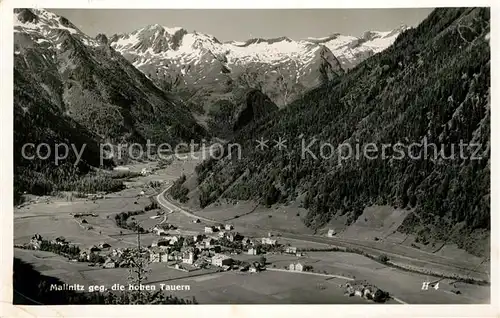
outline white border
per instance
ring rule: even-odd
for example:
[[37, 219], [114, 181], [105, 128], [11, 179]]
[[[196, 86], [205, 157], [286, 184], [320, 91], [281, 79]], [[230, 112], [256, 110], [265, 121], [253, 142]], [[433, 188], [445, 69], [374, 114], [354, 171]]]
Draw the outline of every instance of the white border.
[[[491, 71], [493, 75], [491, 79], [491, 88], [498, 88], [500, 83], [497, 76], [498, 70], [499, 42], [497, 37], [499, 33], [498, 21], [500, 4], [494, 0], [439, 0], [414, 0], [410, 1], [392, 0], [365, 1], [357, 0], [309, 0], [305, 1], [289, 0], [254, 0], [245, 2], [230, 0], [205, 1], [201, 0], [164, 1], [144, 0], [139, 1], [97, 0], [75, 0], [69, 1], [41, 0], [37, 1], [17, 0], [0, 0], [1, 60], [1, 108], [0, 125], [1, 129], [0, 160], [2, 168], [0, 172], [1, 242], [0, 317], [18, 317], [31, 316], [50, 317], [54, 316], [93, 317], [99, 316], [126, 317], [152, 316], [189, 317], [211, 316], [222, 317], [313, 317], [336, 316], [363, 317], [373, 316], [390, 317], [500, 317], [498, 280], [499, 256], [499, 236], [497, 232], [499, 228], [498, 201], [500, 197], [500, 177], [495, 165], [491, 164], [491, 269], [491, 305], [301, 305], [203, 305], [189, 306], [183, 305], [153, 306], [76, 305], [68, 306], [12, 306], [13, 212], [12, 190], [13, 168], [13, 73], [12, 69], [13, 55], [12, 8], [18, 7], [61, 8], [236, 8], [241, 9], [248, 8], [378, 8], [450, 7], [491, 6]], [[491, 124], [491, 163], [499, 161], [498, 144], [500, 133], [498, 126]], [[500, 122], [499, 114], [495, 109], [498, 99], [498, 90], [492, 89], [491, 123]]]

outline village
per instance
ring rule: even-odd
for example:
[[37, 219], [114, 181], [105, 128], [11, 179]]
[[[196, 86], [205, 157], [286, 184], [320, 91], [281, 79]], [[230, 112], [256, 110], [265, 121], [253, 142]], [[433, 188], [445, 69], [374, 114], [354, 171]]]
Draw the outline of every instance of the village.
[[[149, 263], [162, 263], [167, 268], [190, 273], [204, 268], [218, 272], [235, 271], [253, 273], [258, 273], [267, 269], [291, 272], [313, 272], [312, 266], [304, 264], [299, 259], [306, 254], [296, 247], [278, 243], [279, 234], [268, 233], [266, 237], [257, 238], [240, 235], [231, 224], [205, 225], [202, 232], [194, 235], [182, 235], [169, 233], [176, 227], [167, 223], [161, 223], [147, 230], [157, 238], [149, 246], [141, 246], [138, 255], [138, 247], [124, 248], [113, 248], [108, 242], [102, 242], [82, 249], [60, 237], [49, 241], [43, 239], [41, 235], [35, 233], [30, 242], [21, 247], [27, 249], [51, 251], [66, 256], [70, 262], [85, 262], [92, 267], [100, 267], [105, 269], [124, 268], [133, 267], [133, 258], [140, 254]], [[367, 283], [353, 282], [338, 286], [344, 289], [347, 296], [357, 296], [379, 302], [389, 299], [389, 294]], [[296, 257], [298, 259], [279, 269], [274, 265], [268, 262], [266, 255], [275, 255], [284, 254]], [[198, 219], [192, 223], [201, 223]]]
[[[275, 254], [285, 253], [299, 257], [304, 255], [296, 247], [279, 244], [277, 239], [270, 233], [265, 237], [260, 238], [246, 237], [235, 231], [231, 224], [208, 226], [204, 226], [204, 232], [190, 236], [186, 235], [173, 235], [168, 232], [175, 227], [166, 223], [149, 228], [149, 232], [153, 233], [158, 237], [148, 246], [141, 247], [150, 263], [165, 263], [166, 267], [188, 272], [203, 268], [215, 268], [222, 271], [235, 270], [246, 271], [254, 273], [264, 270], [268, 264], [263, 255], [270, 253]], [[131, 266], [132, 248], [113, 248], [109, 243], [105, 242], [87, 247], [79, 251], [78, 256], [71, 252], [75, 246], [68, 242], [62, 236], [48, 242], [44, 240], [39, 234], [35, 234], [29, 242], [23, 248], [38, 250], [44, 245], [60, 246], [62, 250], [67, 250], [67, 254], [72, 261], [88, 262], [90, 266], [100, 266], [107, 268], [127, 267]], [[289, 265], [288, 269], [294, 271], [308, 270], [306, 266], [297, 261]], [[245, 261], [237, 260], [236, 255], [256, 256]]]

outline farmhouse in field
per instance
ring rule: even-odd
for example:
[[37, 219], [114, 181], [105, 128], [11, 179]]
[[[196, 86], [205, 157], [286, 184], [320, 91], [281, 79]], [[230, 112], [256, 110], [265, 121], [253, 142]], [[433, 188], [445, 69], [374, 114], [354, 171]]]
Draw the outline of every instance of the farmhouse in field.
[[257, 247], [256, 248], [252, 248], [248, 249], [248, 250], [247, 254], [250, 255], [258, 255], [260, 251], [259, 250]]
[[39, 234], [35, 234], [31, 239], [29, 245], [34, 249], [39, 249], [41, 245], [42, 241], [42, 236]]
[[289, 266], [289, 270], [292, 271], [298, 271], [302, 272], [303, 270], [303, 265], [301, 263], [297, 262], [298, 263], [291, 263]]
[[276, 239], [272, 239], [268, 237], [263, 237], [261, 242], [262, 242], [263, 245], [275, 245], [277, 244], [277, 240]]
[[233, 226], [232, 224], [225, 224], [224, 228], [226, 228], [224, 229], [229, 231], [235, 228]]
[[286, 248], [285, 253], [291, 254], [295, 254], [297, 253], [297, 249], [296, 247], [292, 247], [290, 246]]
[[366, 281], [352, 281], [354, 282], [349, 282], [345, 284], [346, 292], [345, 294], [349, 296], [356, 296], [361, 297], [378, 302], [384, 302], [391, 297], [388, 293], [380, 289]]
[[328, 233], [327, 234], [328, 237], [333, 237], [337, 234], [336, 233], [334, 229], [329, 229]]
[[207, 233], [213, 233], [214, 231], [214, 227], [212, 226], [205, 226], [204, 230], [206, 234]]

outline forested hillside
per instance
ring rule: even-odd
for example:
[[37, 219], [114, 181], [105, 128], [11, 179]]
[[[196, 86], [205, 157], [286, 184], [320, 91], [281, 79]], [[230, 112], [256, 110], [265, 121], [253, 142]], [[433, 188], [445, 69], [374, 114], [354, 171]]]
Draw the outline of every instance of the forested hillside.
[[[311, 92], [276, 114], [242, 129], [233, 141], [243, 145], [243, 159], [206, 160], [197, 170], [201, 207], [217, 201], [223, 192], [226, 198], [259, 200], [264, 204], [285, 203], [304, 196], [303, 204], [310, 211], [304, 221], [309, 226], [318, 229], [334, 218], [347, 215], [347, 223], [354, 222], [366, 206], [378, 204], [391, 205], [412, 210], [398, 231], [417, 234], [422, 241], [437, 240], [454, 243], [476, 255], [487, 254], [490, 225], [490, 59], [489, 27], [490, 15], [488, 8], [443, 8], [434, 10], [420, 25], [401, 34], [392, 46], [360, 64], [345, 76]], [[433, 158], [433, 151], [423, 155], [417, 147], [407, 151], [401, 156], [392, 148], [386, 150], [386, 158], [369, 159], [363, 156], [340, 162], [337, 156], [325, 159], [302, 156], [302, 139], [307, 146], [314, 137], [317, 141], [309, 148], [312, 153], [319, 154], [321, 143], [360, 145], [369, 143], [394, 145], [426, 142], [443, 148], [445, 157]], [[255, 148], [255, 140], [262, 138], [270, 140], [270, 147], [262, 151]], [[287, 148], [281, 151], [273, 146], [272, 140], [287, 139]], [[458, 147], [460, 143], [468, 145], [460, 157]]]
[[239, 130], [248, 124], [259, 120], [278, 109], [277, 105], [267, 96], [257, 89], [236, 89], [232, 92], [233, 96], [231, 100], [219, 100], [213, 105], [208, 114], [207, 126], [210, 132], [221, 138], [231, 138], [234, 134], [234, 132]]

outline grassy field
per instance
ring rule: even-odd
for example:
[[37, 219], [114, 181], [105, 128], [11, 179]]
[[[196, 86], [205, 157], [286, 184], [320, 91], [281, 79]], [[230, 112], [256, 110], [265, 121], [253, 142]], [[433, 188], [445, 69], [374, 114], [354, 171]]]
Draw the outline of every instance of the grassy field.
[[[234, 224], [236, 230], [246, 235], [257, 236], [267, 235], [269, 231], [275, 233], [283, 232], [286, 237], [295, 234], [298, 238], [325, 244], [311, 247], [325, 248], [329, 245], [336, 245], [360, 249], [374, 256], [387, 254], [394, 263], [417, 270], [428, 271], [450, 275], [457, 274], [483, 280], [489, 279], [489, 262], [474, 256], [452, 245], [446, 245], [442, 242], [435, 242], [426, 246], [419, 244], [415, 247], [413, 236], [400, 233], [395, 231], [406, 215], [412, 211], [394, 209], [389, 206], [375, 206], [366, 208], [363, 214], [355, 223], [348, 227], [336, 224], [338, 220], [317, 232], [318, 236], [311, 237], [312, 231], [303, 224], [301, 218], [305, 215], [306, 211], [300, 208], [297, 203], [287, 206], [281, 206], [270, 208], [258, 206], [250, 202], [224, 202], [214, 204], [200, 211], [190, 210], [196, 214], [220, 221]], [[326, 238], [325, 235], [330, 227], [339, 232], [334, 238]], [[292, 245], [300, 244], [300, 240], [296, 240]], [[307, 241], [306, 245], [312, 244]], [[280, 241], [285, 239], [280, 237]]]
[[191, 290], [179, 292], [175, 295], [182, 297], [195, 297], [199, 303], [220, 304], [333, 304], [365, 304], [370, 302], [358, 297], [348, 297], [343, 295], [343, 290], [339, 287], [340, 281], [326, 280], [325, 278], [298, 274], [266, 271], [259, 273], [251, 273], [231, 272], [221, 273], [213, 276], [208, 279], [190, 278], [180, 279], [169, 282], [169, 284], [186, 284], [191, 286]]
[[[199, 270], [188, 273], [168, 268], [163, 263], [152, 263], [147, 282], [157, 285], [161, 283], [190, 285], [191, 291], [178, 292], [178, 297], [194, 297], [201, 303], [238, 303], [242, 304], [261, 303], [366, 303], [363, 299], [343, 297], [343, 290], [338, 287], [347, 280], [295, 273], [277, 272], [246, 273], [236, 272], [214, 273], [209, 270]], [[396, 296], [400, 299], [409, 303], [445, 304], [450, 303], [488, 303], [490, 290], [486, 287], [456, 283], [454, 287], [446, 280], [441, 281], [439, 290], [430, 289], [426, 291], [421, 290], [422, 282], [433, 280], [425, 276], [395, 270], [356, 254], [337, 252], [309, 252], [305, 258], [285, 255], [266, 255], [269, 267], [283, 268], [293, 262], [299, 261], [305, 264], [313, 266], [315, 272], [334, 274], [356, 279], [365, 279]], [[46, 252], [21, 250], [15, 249], [15, 256], [31, 264], [43, 274], [57, 277], [70, 284], [79, 283], [87, 286], [96, 284], [110, 286], [116, 283], [127, 284], [128, 270], [123, 268], [109, 269], [89, 267], [85, 264], [68, 262], [62, 257]], [[257, 260], [260, 256], [242, 255], [234, 257], [241, 260]], [[461, 295], [455, 295], [450, 291], [455, 288], [461, 290]]]
[[[21, 259], [25, 262], [33, 265], [36, 270], [45, 275], [56, 277], [69, 284], [82, 284], [86, 286], [95, 285], [104, 285], [110, 288], [114, 284], [121, 284], [126, 285], [129, 272], [127, 268], [120, 268], [106, 269], [99, 267], [89, 267], [88, 263], [70, 262], [64, 258], [49, 252], [14, 249], [14, 257]], [[144, 284], [153, 283], [168, 282], [169, 280], [183, 278], [195, 275], [203, 275], [212, 273], [215, 271], [203, 269], [193, 271], [189, 273], [173, 269], [167, 267], [165, 263], [153, 263], [148, 266], [150, 271]]]
[[[357, 254], [350, 253], [330, 252], [308, 252], [306, 257], [299, 259], [306, 264], [313, 266], [314, 270], [320, 272], [325, 271], [329, 273], [345, 276], [357, 279], [365, 279], [383, 289], [403, 300], [410, 303], [489, 303], [489, 286], [480, 286], [461, 283], [456, 283], [455, 286], [449, 284], [450, 280], [442, 280], [438, 290], [432, 290], [422, 291], [421, 286], [424, 281], [434, 281], [437, 279], [424, 275], [406, 272], [389, 267]], [[290, 263], [286, 261], [277, 261], [275, 266], [286, 265]], [[458, 295], [451, 293], [452, 289], [459, 289], [462, 294]]]
[[277, 232], [284, 231], [301, 234], [311, 234], [314, 232], [305, 226], [301, 219], [305, 214], [305, 210], [292, 206], [281, 206], [270, 209], [263, 206], [257, 205], [253, 202], [240, 201], [234, 204], [233, 203], [225, 202], [212, 205], [202, 210], [193, 209], [186, 205], [179, 205], [188, 210], [200, 216], [215, 220], [223, 224], [229, 223], [234, 225], [235, 230], [251, 234], [271, 229]]

